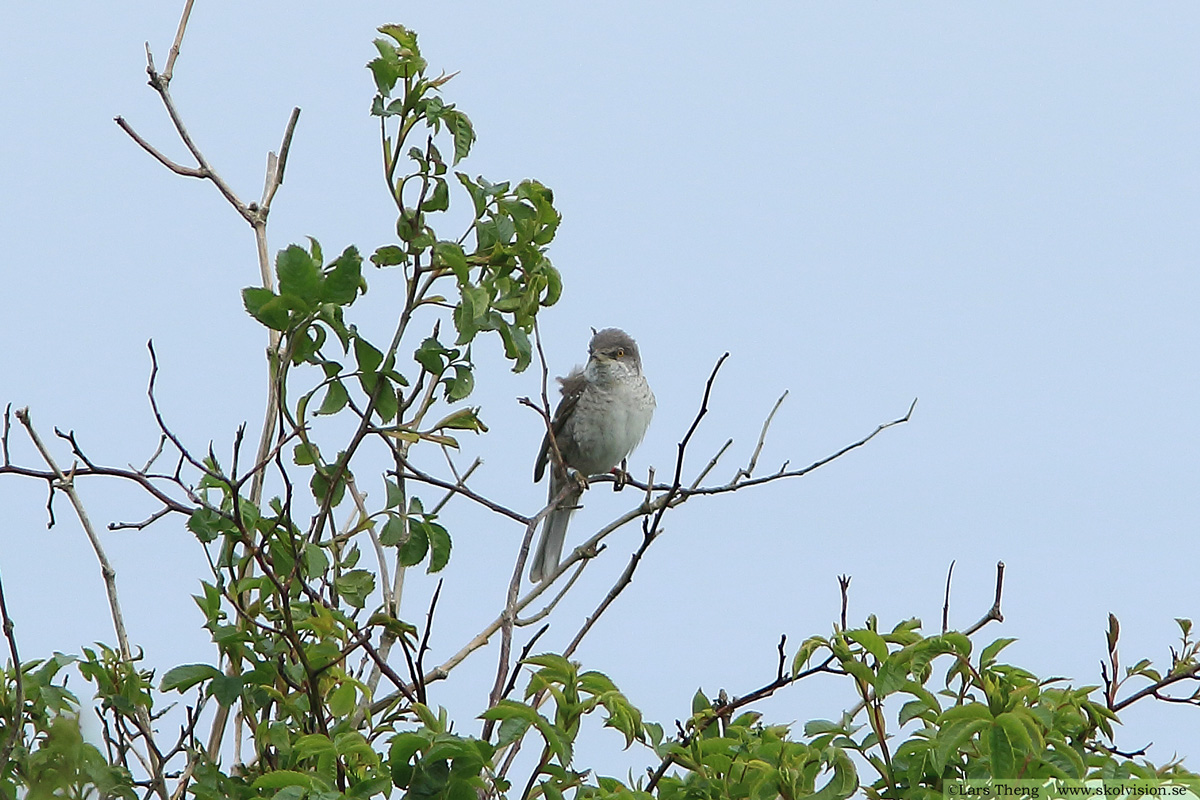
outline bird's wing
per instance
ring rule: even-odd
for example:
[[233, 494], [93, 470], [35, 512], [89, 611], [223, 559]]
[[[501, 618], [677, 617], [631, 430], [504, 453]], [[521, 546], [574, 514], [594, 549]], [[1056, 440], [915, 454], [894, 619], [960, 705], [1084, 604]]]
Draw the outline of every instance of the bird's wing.
[[[564, 445], [561, 436], [567, 422], [570, 418], [586, 386], [586, 381], [581, 368], [577, 367], [566, 377], [557, 379], [561, 385], [560, 389], [562, 397], [555, 411], [551, 426], [561, 454]], [[535, 483], [540, 481], [550, 456], [551, 446], [549, 433], [543, 439], [535, 465], [534, 476]]]

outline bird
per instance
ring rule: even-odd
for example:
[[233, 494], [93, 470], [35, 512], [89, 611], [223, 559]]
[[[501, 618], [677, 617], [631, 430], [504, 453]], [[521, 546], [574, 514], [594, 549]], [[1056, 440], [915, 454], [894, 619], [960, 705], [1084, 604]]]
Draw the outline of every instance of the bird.
[[[550, 576], [559, 566], [568, 522], [578, 506], [587, 477], [607, 473], [627, 458], [644, 438], [656, 406], [656, 400], [644, 375], [638, 345], [625, 331], [615, 328], [606, 328], [595, 332], [589, 344], [587, 363], [582, 367], [577, 366], [564, 378], [558, 378], [562, 395], [551, 421], [551, 429], [564, 466], [577, 473], [579, 479], [574, 479], [552, 464], [549, 483], [549, 501], [553, 502], [563, 489], [564, 479], [572, 484], [566, 495], [547, 516], [530, 569], [530, 580], [536, 583]], [[547, 464], [553, 461], [551, 435], [546, 432], [534, 468], [534, 483], [542, 480]]]

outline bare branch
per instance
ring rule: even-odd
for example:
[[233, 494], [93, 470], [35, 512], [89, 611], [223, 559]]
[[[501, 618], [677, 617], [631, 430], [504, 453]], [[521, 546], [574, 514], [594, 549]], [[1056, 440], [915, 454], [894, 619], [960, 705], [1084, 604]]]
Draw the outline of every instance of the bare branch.
[[397, 477], [405, 477], [443, 489], [452, 494], [460, 494], [489, 509], [524, 525], [528, 525], [530, 519], [473, 491], [464, 485], [445, 481], [428, 474], [417, 468], [406, 458], [400, 457], [406, 473], [402, 476], [392, 471]]
[[[456, 487], [465, 487], [466, 482], [477, 468], [483, 464], [482, 460], [477, 457], [463, 473], [461, 477], [455, 474], [456, 482]], [[453, 497], [456, 493], [457, 489], [453, 490], [449, 490], [437, 504], [433, 508], [430, 514], [438, 514], [441, 510]]]
[[848, 605], [849, 601], [848, 592], [851, 580], [851, 575], [840, 575], [838, 577], [841, 599], [840, 622], [840, 629], [844, 631], [848, 628], [847, 618], [848, 616]]
[[[694, 492], [704, 479], [715, 467], [720, 459], [732, 445], [734, 440], [730, 437], [712, 458], [707, 465], [698, 475], [689, 487], [688, 492]], [[653, 484], [653, 479], [648, 480], [648, 484]]]
[[997, 564], [997, 571], [994, 604], [982, 618], [964, 632], [968, 636], [972, 635], [989, 622], [994, 621], [1003, 622], [1004, 618], [1001, 612], [1001, 602], [1005, 564], [1000, 560]]
[[[738, 482], [732, 481], [722, 485], [689, 489], [682, 488], [678, 489], [671, 505], [677, 505], [694, 496], [723, 494], [784, 479], [802, 477], [834, 461], [852, 451], [865, 445], [885, 430], [909, 421], [917, 403], [915, 399], [904, 416], [879, 425], [871, 433], [823, 458], [799, 469], [787, 470], [786, 465], [775, 473]], [[669, 491], [673, 488], [671, 484], [658, 484], [648, 485], [631, 478], [626, 482], [642, 490]], [[600, 475], [591, 477], [590, 482], [614, 481], [614, 476]]]
[[[143, 474], [148, 473], [153, 464], [162, 453], [166, 440], [167, 442], [166, 436], [160, 433], [160, 436], [158, 444], [154, 452], [143, 467], [137, 471]], [[132, 464], [128, 465], [132, 468]]]
[[28, 408], [21, 408], [16, 413], [17, 419], [25, 428], [31, 440], [55, 476], [55, 487], [65, 492], [72, 503], [100, 564], [107, 591], [110, 608], [122, 658], [127, 661], [132, 661], [132, 654], [116, 592], [115, 571], [107, 557], [79, 496], [74, 486], [74, 470], [69, 474], [63, 473], [31, 423]]
[[168, 56], [165, 68], [162, 74], [162, 80], [164, 84], [169, 84], [172, 77], [175, 62], [179, 55], [182, 41], [193, 5], [193, 0], [186, 0], [185, 6], [178, 26], [176, 35]]
[[2, 465], [7, 467], [10, 463], [9, 446], [9, 438], [11, 427], [11, 403], [7, 403], [3, 417], [3, 427], [0, 433], [0, 454], [2, 454]]
[[[65, 492], [70, 500], [100, 564], [115, 631], [122, 659], [127, 662], [133, 662], [132, 654], [117, 593], [116, 573], [102, 546], [74, 484], [74, 469], [69, 473], [65, 473], [60, 469], [52, 455], [32, 425], [27, 407], [16, 411], [17, 419], [25, 428], [31, 440], [56, 478], [51, 485]], [[162, 765], [152, 741], [150, 721], [144, 708], [139, 707], [134, 719], [142, 730], [153, 765], [147, 765], [147, 771], [152, 777], [157, 791], [166, 800], [166, 792], [161, 769]]]
[[955, 560], [952, 560], [949, 566], [946, 581], [944, 602], [942, 618], [942, 633], [945, 634], [948, 630], [948, 620], [950, 597], [951, 582], [953, 571], [955, 564]]
[[287, 159], [296, 125], [300, 114], [300, 107], [294, 107], [289, 118], [278, 156], [274, 152], [268, 153], [268, 167], [266, 173], [263, 193], [259, 206], [260, 213], [264, 218], [269, 212], [270, 206], [277, 191], [283, 182]]
[[[722, 698], [712, 705], [712, 715], [688, 731], [680, 733], [680, 743], [684, 751], [693, 738], [699, 735], [719, 719], [728, 719], [734, 711], [772, 695], [780, 689], [815, 674], [824, 673], [839, 675], [846, 674], [841, 670], [830, 666], [836, 657], [830, 655], [821, 664], [793, 675], [780, 674], [775, 680], [743, 696], [730, 699]], [[675, 762], [676, 757], [673, 753], [666, 756], [651, 776], [644, 789], [646, 793], [653, 794], [656, 787], [667, 771]]]
[[185, 166], [177, 163], [163, 154], [137, 133], [127, 121], [121, 116], [116, 116], [114, 120], [118, 126], [149, 154], [174, 173], [184, 176], [203, 179], [211, 177], [205, 169]]
[[8, 757], [25, 728], [24, 715], [24, 692], [22, 666], [14, 633], [14, 625], [7, 609], [2, 582], [0, 582], [0, 619], [2, 619], [3, 631], [8, 643], [14, 672], [15, 700], [13, 704], [14, 718], [8, 721], [8, 732], [3, 747], [0, 747], [0, 764], [8, 764]]
[[[399, 608], [393, 597], [389, 571], [383, 547], [373, 525], [368, 525], [367, 530], [375, 552], [380, 573], [380, 586], [383, 598], [384, 609], [387, 614], [394, 617], [399, 617]], [[350, 492], [363, 521], [371, 518], [365, 503], [365, 496], [358, 489], [352, 474], [347, 474], [346, 485]]]
[[168, 507], [164, 507], [140, 522], [136, 523], [121, 523], [113, 522], [108, 524], [107, 528], [111, 531], [131, 529], [136, 530], [142, 530], [168, 514], [175, 509]]
[[772, 421], [775, 415], [788, 395], [789, 392], [786, 389], [776, 402], [763, 424], [757, 443], [750, 460], [744, 469], [739, 469], [734, 479], [735, 482], [743, 477], [747, 478], [751, 477], [755, 468], [765, 442], [765, 439]]

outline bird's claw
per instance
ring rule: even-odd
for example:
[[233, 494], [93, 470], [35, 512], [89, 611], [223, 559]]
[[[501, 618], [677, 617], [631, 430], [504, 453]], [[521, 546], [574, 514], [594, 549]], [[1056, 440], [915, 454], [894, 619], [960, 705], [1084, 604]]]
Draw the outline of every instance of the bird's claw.
[[621, 491], [629, 480], [629, 474], [627, 470], [627, 460], [623, 458], [619, 467], [615, 467], [610, 471], [615, 477], [613, 485], [613, 491]]

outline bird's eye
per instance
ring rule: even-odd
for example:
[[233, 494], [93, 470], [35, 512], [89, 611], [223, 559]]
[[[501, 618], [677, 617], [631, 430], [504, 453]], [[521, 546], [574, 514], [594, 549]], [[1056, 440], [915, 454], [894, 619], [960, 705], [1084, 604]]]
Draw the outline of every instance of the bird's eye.
[[623, 358], [625, 355], [625, 349], [623, 348], [617, 348], [616, 352], [616, 356], [619, 358]]

